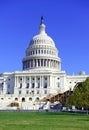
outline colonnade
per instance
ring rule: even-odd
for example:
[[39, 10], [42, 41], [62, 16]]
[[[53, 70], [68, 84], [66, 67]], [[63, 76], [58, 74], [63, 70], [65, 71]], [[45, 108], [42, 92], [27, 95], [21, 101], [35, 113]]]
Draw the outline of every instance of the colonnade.
[[31, 68], [33, 68], [37, 67], [35, 68], [40, 67], [47, 67], [51, 68], [49, 67], [56, 68], [58, 69], [59, 67], [59, 61], [48, 59], [31, 59], [27, 61], [23, 61], [23, 70]]
[[[27, 76], [29, 77], [25, 76], [15, 76], [15, 89], [14, 94], [20, 93], [19, 92], [19, 90], [22, 91], [21, 94], [26, 94], [26, 92], [27, 90], [32, 91], [34, 91], [35, 94], [37, 94], [38, 89], [40, 93], [39, 93], [40, 95], [42, 91], [43, 95], [45, 90], [49, 90], [50, 86], [50, 76]], [[20, 82], [22, 84], [22, 88], [20, 88]], [[29, 88], [26, 87], [29, 82]], [[32, 86], [33, 82], [34, 84], [34, 89]], [[47, 84], [46, 88], [45, 85], [45, 84]]]

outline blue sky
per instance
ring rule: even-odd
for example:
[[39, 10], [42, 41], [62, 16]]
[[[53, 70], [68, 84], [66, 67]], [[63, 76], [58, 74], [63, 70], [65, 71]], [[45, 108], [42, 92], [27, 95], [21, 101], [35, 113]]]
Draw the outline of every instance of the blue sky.
[[35, 0], [0, 0], [0, 73], [5, 72], [9, 72], [17, 70], [22, 70], [22, 58], [25, 57], [25, 51], [28, 46], [29, 43], [33, 36], [37, 34], [39, 31], [40, 17], [43, 15], [45, 19], [46, 31], [48, 35], [52, 37], [59, 51], [59, 56], [62, 60], [62, 70], [64, 70], [69, 74], [76, 74], [80, 71], [82, 70], [89, 74], [89, 1], [87, 0]]

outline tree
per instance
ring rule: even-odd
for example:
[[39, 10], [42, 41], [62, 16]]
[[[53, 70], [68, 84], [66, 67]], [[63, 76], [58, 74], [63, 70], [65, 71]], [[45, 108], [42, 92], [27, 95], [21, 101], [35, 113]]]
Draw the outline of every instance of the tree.
[[85, 109], [89, 109], [89, 79], [88, 77], [85, 81], [77, 84], [76, 85], [74, 88], [74, 90], [72, 94], [67, 98], [66, 102], [66, 106], [70, 106], [69, 107], [73, 105], [77, 107], [78, 108], [82, 108], [83, 107]]

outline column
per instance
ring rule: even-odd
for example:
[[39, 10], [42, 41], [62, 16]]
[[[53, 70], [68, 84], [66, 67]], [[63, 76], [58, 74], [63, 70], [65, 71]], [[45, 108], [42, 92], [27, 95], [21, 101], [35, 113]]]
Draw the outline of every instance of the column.
[[29, 88], [31, 88], [31, 76], [29, 76]]
[[52, 64], [50, 59], [50, 67], [52, 67]]
[[16, 76], [16, 82], [15, 80], [16, 84], [16, 85], [14, 89], [14, 94], [18, 94], [18, 76]]
[[40, 65], [41, 68], [41, 59], [39, 59]]
[[46, 68], [47, 66], [47, 59], [45, 59], [46, 61], [45, 60], [46, 64]]
[[48, 61], [48, 67], [50, 67], [49, 64], [49, 58]]
[[56, 67], [56, 61], [54, 61], [54, 67]]
[[44, 86], [44, 80], [43, 82], [44, 78], [45, 77], [41, 76], [41, 88], [45, 87]]
[[36, 59], [36, 67], [38, 67], [38, 59]]
[[35, 66], [35, 60], [33, 58], [33, 69]]
[[17, 87], [17, 76], [15, 76], [15, 87]]
[[51, 68], [52, 66], [52, 59], [51, 61]]
[[43, 68], [43, 59], [41, 59], [41, 65]]
[[34, 83], [35, 83], [34, 89], [35, 88], [37, 87], [36, 80], [36, 76], [34, 77], [35, 81]]

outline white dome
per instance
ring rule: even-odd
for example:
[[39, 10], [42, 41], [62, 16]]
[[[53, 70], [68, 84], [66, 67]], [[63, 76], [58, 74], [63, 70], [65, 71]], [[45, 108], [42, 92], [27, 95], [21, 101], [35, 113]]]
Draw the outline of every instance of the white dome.
[[48, 69], [59, 69], [59, 66], [61, 66], [61, 60], [58, 56], [58, 51], [56, 47], [54, 42], [51, 37], [49, 37], [45, 31], [45, 26], [43, 22], [43, 18], [41, 18], [41, 23], [39, 29], [39, 34], [38, 34], [32, 38], [28, 47], [26, 50], [26, 56], [27, 57], [23, 58], [23, 68], [24, 70], [29, 69], [45, 69], [43, 68]]
[[45, 26], [42, 22], [42, 24], [40, 24], [40, 30], [38, 35], [34, 36], [29, 45], [36, 44], [42, 44], [50, 46], [54, 46], [55, 48], [55, 44], [51, 37], [46, 34], [45, 30]]
[[39, 34], [35, 36], [34, 36], [30, 43], [30, 45], [35, 44], [44, 44], [52, 46], [55, 46], [54, 41], [53, 42], [52, 37], [51, 39], [48, 35], [44, 34]]

